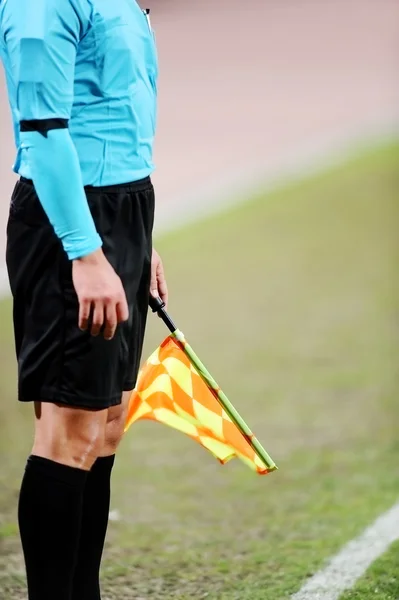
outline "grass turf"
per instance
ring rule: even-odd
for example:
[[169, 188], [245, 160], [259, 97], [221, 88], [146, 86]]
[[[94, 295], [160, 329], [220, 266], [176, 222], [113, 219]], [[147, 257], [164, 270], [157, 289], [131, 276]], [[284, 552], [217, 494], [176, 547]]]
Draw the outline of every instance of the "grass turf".
[[[113, 511], [118, 511], [121, 520], [111, 523], [103, 567], [104, 597], [108, 600], [210, 599], [215, 600], [276, 600], [287, 598], [344, 543], [353, 537], [399, 497], [398, 407], [396, 398], [398, 338], [397, 226], [399, 211], [396, 195], [399, 187], [399, 144], [368, 152], [343, 166], [267, 195], [260, 194], [253, 201], [161, 239], [157, 244], [166, 264], [171, 294], [170, 312], [181, 329], [281, 468], [277, 473], [260, 479], [239, 462], [223, 467], [185, 436], [153, 423], [135, 424], [123, 441], [114, 473]], [[16, 532], [16, 503], [19, 480], [31, 439], [30, 408], [15, 403], [15, 369], [11, 338], [10, 303], [6, 300], [0, 307], [2, 334], [0, 342], [0, 449], [3, 467], [0, 474], [0, 598], [14, 600], [25, 599], [21, 559]], [[154, 316], [150, 323], [145, 355], [160, 342], [166, 331]]]
[[371, 566], [363, 577], [359, 581], [354, 588], [343, 595], [341, 600], [372, 600], [398, 600], [399, 596], [399, 540], [378, 560]]

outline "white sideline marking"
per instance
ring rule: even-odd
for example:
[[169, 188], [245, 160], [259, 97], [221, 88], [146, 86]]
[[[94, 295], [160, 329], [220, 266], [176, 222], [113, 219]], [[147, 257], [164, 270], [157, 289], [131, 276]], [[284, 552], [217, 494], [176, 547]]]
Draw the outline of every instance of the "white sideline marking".
[[348, 543], [328, 564], [325, 569], [321, 570], [308, 580], [299, 591], [290, 598], [293, 600], [337, 600], [344, 591], [351, 589], [372, 563], [384, 553], [393, 542], [399, 539], [399, 502], [382, 515], [357, 538]]

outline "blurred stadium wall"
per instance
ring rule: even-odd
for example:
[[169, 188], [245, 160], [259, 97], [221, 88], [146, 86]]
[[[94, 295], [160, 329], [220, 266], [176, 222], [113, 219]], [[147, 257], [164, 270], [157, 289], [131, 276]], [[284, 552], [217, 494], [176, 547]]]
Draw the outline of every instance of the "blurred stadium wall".
[[[157, 171], [154, 176], [158, 197], [158, 223], [165, 226], [187, 216], [201, 205], [205, 209], [216, 200], [244, 194], [246, 185], [255, 185], [290, 167], [302, 168], [303, 161], [348, 142], [393, 131], [399, 123], [399, 76], [397, 46], [399, 39], [399, 2], [392, 0], [280, 0], [146, 0], [146, 6], [150, 7], [159, 49], [161, 74], [160, 85], [159, 131], [156, 148]], [[0, 285], [6, 282], [3, 254], [9, 197], [15, 178], [11, 171], [14, 151], [4, 79], [1, 72], [0, 121], [1, 140], [0, 151]]]

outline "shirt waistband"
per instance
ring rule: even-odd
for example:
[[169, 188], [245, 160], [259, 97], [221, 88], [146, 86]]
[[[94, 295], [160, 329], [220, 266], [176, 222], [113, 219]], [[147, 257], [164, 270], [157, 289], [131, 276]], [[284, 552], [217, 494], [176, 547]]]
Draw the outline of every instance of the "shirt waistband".
[[[84, 186], [85, 192], [90, 193], [117, 193], [121, 190], [124, 190], [134, 192], [144, 191], [152, 187], [152, 182], [150, 176], [149, 176], [137, 181], [111, 185], [107, 186], [91, 186], [93, 185]], [[20, 182], [28, 185], [33, 186], [33, 181], [22, 176], [20, 178]]]

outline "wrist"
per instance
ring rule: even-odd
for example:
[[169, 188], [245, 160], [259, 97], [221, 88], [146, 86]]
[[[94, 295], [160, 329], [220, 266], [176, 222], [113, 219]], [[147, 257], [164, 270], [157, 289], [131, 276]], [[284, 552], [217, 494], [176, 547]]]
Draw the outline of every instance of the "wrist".
[[77, 262], [86, 264], [95, 265], [101, 264], [104, 261], [105, 257], [101, 247], [93, 251], [88, 254], [73, 259], [72, 258], [73, 262]]
[[84, 260], [89, 263], [94, 263], [98, 262], [103, 254], [101, 249], [102, 245], [101, 237], [96, 232], [94, 236], [83, 238], [83, 236], [79, 239], [72, 240], [72, 244], [70, 240], [63, 240], [63, 246], [70, 261], [79, 260]]

